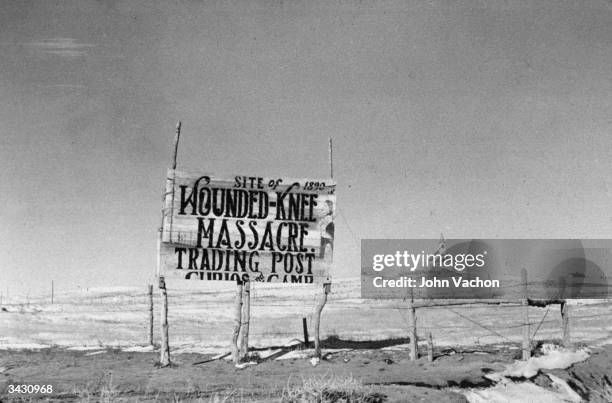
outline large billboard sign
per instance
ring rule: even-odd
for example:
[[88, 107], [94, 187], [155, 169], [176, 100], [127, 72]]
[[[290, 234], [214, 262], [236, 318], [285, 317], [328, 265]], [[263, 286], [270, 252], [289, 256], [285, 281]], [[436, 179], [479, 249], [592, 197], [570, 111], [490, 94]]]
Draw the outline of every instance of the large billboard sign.
[[296, 283], [311, 283], [329, 281], [334, 242], [335, 184], [332, 180], [269, 178], [253, 176], [222, 177], [169, 170], [167, 177], [160, 254], [162, 275], [169, 277], [177, 276], [181, 278], [214, 281], [246, 281]]

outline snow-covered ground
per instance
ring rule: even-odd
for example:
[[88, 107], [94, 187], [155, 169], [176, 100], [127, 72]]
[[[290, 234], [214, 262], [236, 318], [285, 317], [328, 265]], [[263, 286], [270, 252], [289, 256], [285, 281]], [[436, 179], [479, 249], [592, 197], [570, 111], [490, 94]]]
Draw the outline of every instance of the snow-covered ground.
[[[484, 376], [497, 383], [492, 387], [457, 391], [464, 394], [470, 403], [484, 403], [488, 402], [511, 403], [521, 403], [529, 400], [529, 397], [537, 396], [537, 401], [554, 403], [561, 402], [579, 402], [583, 401], [580, 395], [573, 390], [566, 381], [548, 372], [543, 372], [544, 376], [548, 377], [551, 383], [549, 388], [544, 388], [529, 381], [543, 370], [565, 369], [576, 363], [584, 361], [590, 356], [590, 350], [583, 348], [576, 351], [545, 343], [542, 347], [542, 356], [532, 357], [525, 361], [517, 361], [507, 366], [505, 370], [498, 373], [494, 373]], [[512, 379], [523, 379], [518, 381]]]
[[[4, 300], [0, 314], [0, 348], [40, 348], [51, 345], [84, 348], [107, 347], [139, 347], [148, 343], [149, 311], [147, 285], [140, 287], [102, 288], [70, 292], [56, 295], [54, 305], [49, 304], [49, 298], [16, 298]], [[172, 350], [179, 351], [220, 352], [227, 350], [233, 327], [236, 286], [230, 283], [178, 282], [168, 282], [170, 339]], [[423, 308], [417, 310], [418, 332], [423, 337], [431, 331], [436, 346], [471, 345], [520, 342], [522, 333], [522, 308], [513, 306], [477, 305]], [[334, 280], [332, 291], [322, 315], [321, 337], [336, 336], [342, 339], [359, 340], [374, 340], [407, 337], [407, 312], [400, 301], [360, 300], [360, 278]], [[312, 316], [317, 295], [322, 287], [318, 285], [284, 285], [255, 283], [252, 288], [250, 344], [255, 347], [282, 345], [293, 339], [303, 339], [302, 318], [306, 317], [312, 335]], [[612, 304], [574, 302], [570, 312], [572, 340], [594, 345], [612, 342]], [[546, 308], [530, 308], [531, 332], [537, 340], [559, 338], [561, 322], [558, 304]], [[155, 343], [159, 336], [160, 301], [159, 292], [154, 289]]]

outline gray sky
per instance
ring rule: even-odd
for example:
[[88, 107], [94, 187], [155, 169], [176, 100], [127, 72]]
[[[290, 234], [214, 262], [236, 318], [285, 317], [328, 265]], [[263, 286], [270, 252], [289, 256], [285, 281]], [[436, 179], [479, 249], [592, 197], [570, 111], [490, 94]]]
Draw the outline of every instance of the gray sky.
[[241, 1], [219, 2], [181, 1], [81, 1], [0, 2], [0, 182], [0, 293], [37, 293], [48, 288], [53, 278], [59, 289], [114, 285], [144, 285], [150, 282], [154, 271], [162, 192], [176, 120], [184, 121], [178, 168], [229, 174], [301, 177], [327, 177], [327, 137], [334, 139], [334, 174], [339, 186], [335, 260], [336, 275], [359, 275], [359, 238], [437, 238], [442, 231], [448, 238], [611, 238], [612, 216], [609, 212], [612, 180], [612, 3], [608, 1], [545, 2], [479, 1], [452, 2], [356, 1]]

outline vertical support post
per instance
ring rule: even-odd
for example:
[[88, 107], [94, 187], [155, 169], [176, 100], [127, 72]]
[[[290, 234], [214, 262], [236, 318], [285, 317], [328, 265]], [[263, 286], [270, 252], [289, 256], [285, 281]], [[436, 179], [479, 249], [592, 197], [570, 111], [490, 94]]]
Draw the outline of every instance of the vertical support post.
[[330, 174], [330, 178], [334, 179], [333, 178], [333, 154], [332, 139], [330, 136], [329, 141], [329, 156]]
[[149, 283], [148, 287], [148, 291], [149, 313], [149, 345], [153, 346], [154, 319], [153, 292], [153, 285]]
[[248, 342], [249, 334], [250, 312], [250, 287], [251, 283], [250, 281], [246, 281], [243, 288], [242, 295], [242, 312], [240, 344], [240, 355], [242, 361], [248, 357]]
[[309, 345], [309, 337], [307, 325], [307, 319], [308, 318], [304, 317], [302, 319], [303, 330], [304, 340], [304, 346], [307, 348]]
[[523, 326], [522, 349], [522, 359], [525, 360], [529, 359], [531, 357], [530, 334], [529, 310], [528, 295], [528, 283], [527, 272], [525, 268], [522, 268], [521, 273], [521, 277], [522, 291], [523, 297], [521, 303], [522, 303], [523, 317]]
[[[176, 127], [174, 147], [173, 152], [172, 166], [173, 172], [176, 168], [177, 164], [177, 160], [178, 146], [180, 138], [181, 128], [182, 124], [179, 120]], [[175, 185], [175, 175], [174, 171], [172, 177], [171, 196], [171, 200], [170, 205], [172, 210], [174, 207], [175, 190], [174, 192]], [[171, 209], [169, 220], [169, 236], [171, 243], [173, 239], [173, 212]], [[163, 220], [162, 225], [163, 227]]]
[[54, 302], [54, 282], [52, 279], [51, 284], [51, 304], [55, 303]]
[[[170, 356], [168, 325], [168, 300], [165, 279], [162, 275], [161, 258], [161, 247], [163, 236], [166, 202], [166, 198], [167, 184], [164, 190], [161, 219], [161, 224], [159, 228], [159, 234], [157, 242], [157, 272], [162, 299], [161, 315], [161, 336], [160, 359], [160, 366], [166, 367], [171, 365]], [[181, 122], [179, 121], [176, 126], [174, 146], [172, 155], [171, 166], [173, 170], [176, 169], [177, 163], [178, 144], [180, 138]], [[174, 176], [173, 174], [171, 194], [172, 196], [171, 206], [173, 206], [174, 198]], [[172, 211], [170, 217], [170, 238], [172, 238]]]
[[[321, 314], [324, 307], [327, 301], [328, 295], [331, 290], [331, 280], [328, 280], [323, 283], [323, 292], [318, 299], [313, 318], [314, 334], [315, 350], [314, 354], [316, 358], [321, 358], [320, 333], [320, 326]], [[333, 179], [333, 146], [332, 139], [330, 136], [329, 141], [329, 156], [330, 178]]]
[[429, 331], [427, 343], [428, 351], [428, 361], [431, 362], [433, 361], [433, 339], [431, 331], [430, 333]]
[[235, 301], [235, 324], [232, 337], [232, 346], [231, 344], [233, 359], [235, 364], [238, 364], [240, 360], [240, 346], [238, 342], [241, 327], [242, 317], [242, 303], [243, 285], [241, 281], [238, 281], [237, 285], [237, 289]]
[[320, 297], [318, 301], [313, 319], [314, 321], [315, 343], [315, 354], [314, 354], [316, 358], [321, 358], [320, 335], [320, 321], [321, 313], [327, 301], [328, 295], [331, 289], [331, 283], [323, 283], [323, 292]]
[[416, 361], [418, 358], [418, 353], [417, 330], [417, 324], [416, 309], [414, 305], [414, 301], [412, 297], [408, 303], [409, 336], [410, 352], [410, 357], [411, 361]]
[[159, 287], [161, 291], [162, 296], [161, 319], [161, 337], [160, 360], [160, 364], [163, 368], [171, 365], [170, 359], [169, 336], [168, 332], [169, 328], [168, 321], [168, 303], [166, 286], [164, 277], [160, 275], [159, 280]]
[[176, 169], [177, 163], [178, 146], [180, 137], [181, 129], [182, 124], [181, 121], [178, 121], [176, 126], [175, 135], [175, 140], [173, 153], [172, 168], [172, 169]]
[[569, 318], [570, 309], [566, 299], [561, 304], [562, 329], [562, 345], [565, 347], [571, 347], [570, 333]]

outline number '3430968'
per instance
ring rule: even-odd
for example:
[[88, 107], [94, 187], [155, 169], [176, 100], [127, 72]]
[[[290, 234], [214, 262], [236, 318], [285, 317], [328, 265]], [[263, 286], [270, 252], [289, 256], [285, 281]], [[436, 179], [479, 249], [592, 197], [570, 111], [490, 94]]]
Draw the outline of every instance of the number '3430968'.
[[37, 393], [48, 394], [53, 393], [53, 385], [26, 384], [9, 384], [7, 390], [8, 394], [39, 394]]

